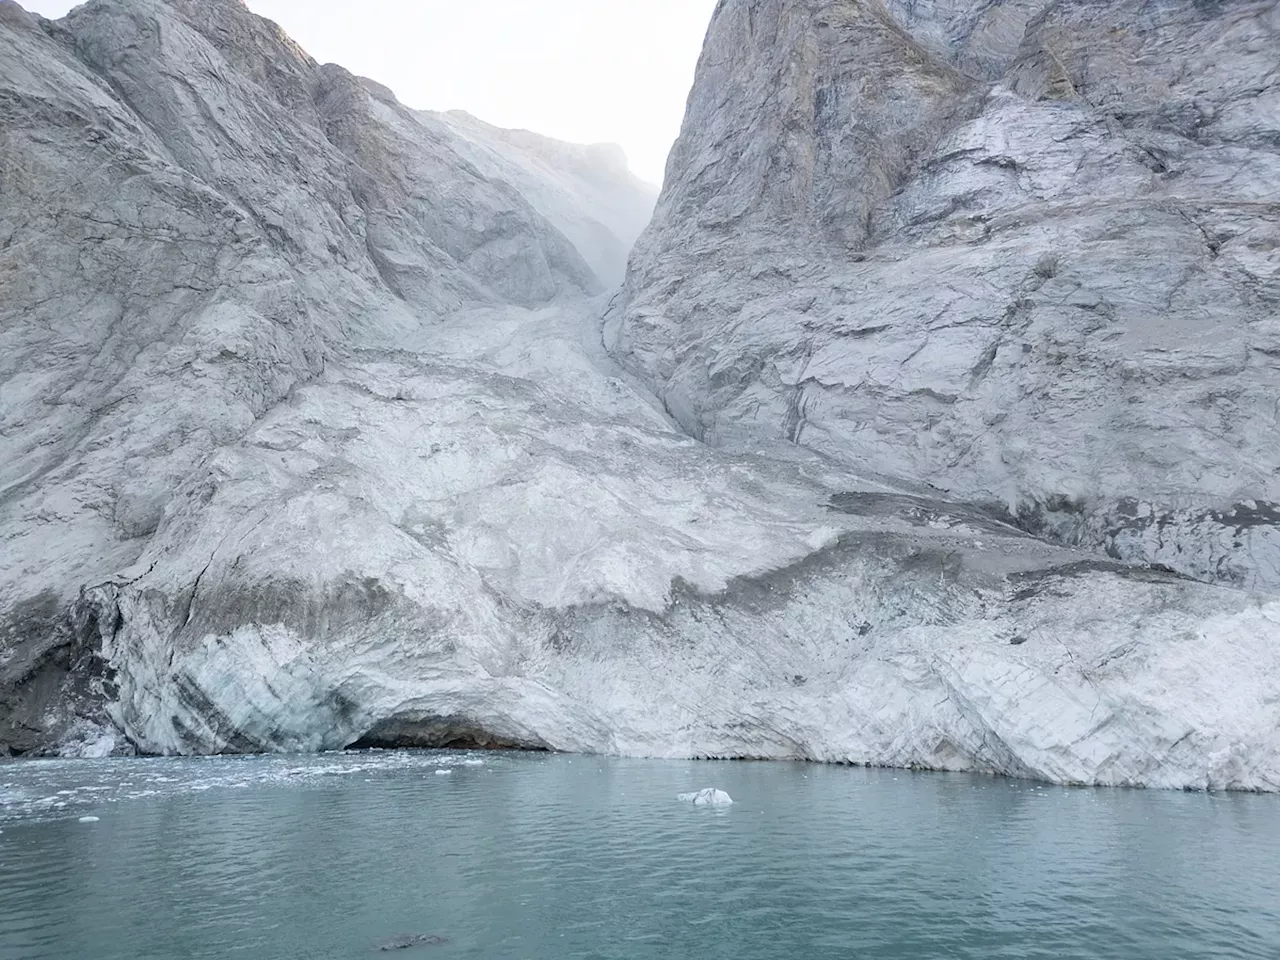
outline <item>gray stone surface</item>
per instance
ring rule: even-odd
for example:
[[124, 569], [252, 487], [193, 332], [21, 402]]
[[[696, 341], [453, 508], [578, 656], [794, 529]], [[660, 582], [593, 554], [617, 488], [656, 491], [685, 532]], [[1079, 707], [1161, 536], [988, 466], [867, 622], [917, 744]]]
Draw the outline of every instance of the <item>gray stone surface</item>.
[[[55, 24], [27, 13], [12, 1], [0, 4], [0, 376], [0, 662], [0, 691], [59, 675], [71, 643], [64, 608], [80, 588], [132, 563], [156, 529], [182, 480], [218, 447], [241, 437], [256, 420], [351, 347], [392, 345], [453, 311], [483, 303], [536, 305], [584, 295], [602, 287], [576, 248], [513, 185], [482, 172], [465, 158], [475, 148], [444, 123], [408, 110], [338, 67], [318, 65], [277, 29], [234, 0], [91, 2]], [[33, 734], [2, 734], [0, 739], [30, 747]]]
[[[652, 756], [780, 757], [1006, 773], [1062, 782], [1280, 790], [1280, 603], [1263, 594], [1135, 565], [1060, 541], [1108, 542], [1119, 555], [1175, 554], [1193, 528], [1248, 580], [1264, 578], [1269, 501], [1219, 508], [1197, 486], [1172, 524], [1167, 491], [1208, 463], [1160, 479], [1148, 422], [1135, 419], [1114, 462], [1132, 480], [1102, 508], [1066, 481], [1088, 460], [1115, 377], [1153, 393], [1131, 416], [1185, 418], [1164, 434], [1167, 458], [1202, 441], [1194, 398], [1218, 372], [1147, 380], [1160, 330], [1124, 320], [1146, 340], [1128, 380], [1092, 339], [1051, 368], [1040, 353], [1090, 311], [1071, 305], [1095, 266], [1112, 265], [1088, 290], [1136, 303], [1161, 220], [1115, 138], [1075, 119], [1075, 100], [1031, 97], [1036, 59], [1018, 52], [1056, 17], [1016, 5], [813, 3], [728, 0], [716, 16], [669, 187], [603, 331], [588, 223], [623, 238], [637, 188], [608, 155], [405, 109], [382, 87], [312, 60], [234, 0], [96, 0], [54, 25], [0, 1], [0, 617], [0, 746], [80, 755], [315, 750], [361, 745], [528, 747]], [[1024, 226], [1005, 225], [1008, 165], [970, 163], [982, 150], [1018, 159], [1067, 192], [1088, 167], [1107, 201], [1025, 199]], [[941, 196], [991, 172], [999, 186], [969, 243]], [[1006, 399], [1008, 419], [983, 428], [1011, 448], [1007, 464], [975, 439], [970, 460], [947, 447]], [[1184, 297], [1240, 289], [1247, 278], [1204, 272], [1179, 283]], [[1255, 563], [1216, 533], [1259, 531]], [[989, 315], [1011, 281], [1032, 305]], [[975, 153], [938, 152], [940, 137], [976, 136]], [[1060, 154], [1038, 159], [1050, 113]], [[1029, 534], [1031, 523], [1066, 525], [1054, 540]], [[1241, 398], [1268, 386], [1233, 373]], [[1217, 269], [1246, 255], [1223, 240]], [[1222, 296], [1223, 324], [1246, 324]], [[862, 428], [842, 413], [870, 403]]]
[[709, 443], [730, 448], [780, 438], [934, 488], [948, 497], [1000, 506], [1027, 527], [1130, 560], [1164, 564], [1196, 577], [1270, 590], [1280, 587], [1280, 374], [1280, 7], [1275, 2], [972, 0], [729, 0], [718, 7], [655, 222], [641, 241], [606, 328], [613, 352], [655, 389], [681, 426]]

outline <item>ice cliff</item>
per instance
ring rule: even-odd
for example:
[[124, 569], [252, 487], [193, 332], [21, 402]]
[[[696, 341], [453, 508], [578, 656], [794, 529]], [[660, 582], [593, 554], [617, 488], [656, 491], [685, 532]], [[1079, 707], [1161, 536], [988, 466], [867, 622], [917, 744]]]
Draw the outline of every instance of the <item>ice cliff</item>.
[[716, 12], [662, 197], [616, 297], [593, 299], [616, 275], [650, 196], [614, 154], [403, 107], [384, 87], [314, 61], [236, 0], [94, 0], [55, 24], [0, 1], [0, 746], [23, 752], [320, 750], [355, 745], [510, 745], [655, 756], [780, 757], [1007, 773], [1052, 781], [1280, 790], [1280, 616], [1273, 549], [1276, 281], [1275, 5], [724, 0]]

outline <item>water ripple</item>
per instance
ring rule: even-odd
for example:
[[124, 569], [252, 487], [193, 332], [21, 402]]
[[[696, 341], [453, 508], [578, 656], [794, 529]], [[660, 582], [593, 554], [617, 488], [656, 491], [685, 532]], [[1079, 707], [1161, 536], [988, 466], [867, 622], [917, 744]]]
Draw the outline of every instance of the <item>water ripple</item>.
[[[1230, 960], [1280, 957], [1280, 799], [1268, 797], [1061, 789], [979, 777], [905, 774], [803, 765], [663, 763], [538, 755], [369, 752], [315, 757], [0, 762], [0, 960], [117, 960], [339, 958], [368, 956], [376, 942], [407, 931], [442, 936], [449, 942], [420, 949], [443, 958], [728, 958], [747, 960], [864, 957], [878, 959]], [[739, 801], [728, 808], [693, 808], [675, 795], [714, 784]]]

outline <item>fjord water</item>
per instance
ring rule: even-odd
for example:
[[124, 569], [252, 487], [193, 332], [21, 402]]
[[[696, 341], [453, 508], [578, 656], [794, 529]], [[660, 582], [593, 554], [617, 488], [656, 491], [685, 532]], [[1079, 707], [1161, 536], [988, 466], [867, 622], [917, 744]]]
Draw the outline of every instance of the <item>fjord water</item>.
[[[775, 958], [1180, 960], [1280, 957], [1280, 797], [1055, 788], [981, 776], [918, 774], [796, 764], [651, 762], [552, 755], [376, 752], [308, 757], [0, 762], [0, 960], [175, 960], [189, 958], [334, 960], [377, 955], [379, 942], [403, 933], [443, 937], [446, 943], [413, 947], [399, 955], [448, 958], [548, 958]], [[738, 802], [727, 808], [698, 808], [676, 801], [678, 793], [710, 785], [726, 789]]]

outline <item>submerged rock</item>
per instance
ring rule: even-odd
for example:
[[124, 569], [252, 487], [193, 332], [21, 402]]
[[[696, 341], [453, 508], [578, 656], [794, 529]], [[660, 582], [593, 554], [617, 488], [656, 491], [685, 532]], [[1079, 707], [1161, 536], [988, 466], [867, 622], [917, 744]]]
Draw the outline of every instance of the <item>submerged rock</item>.
[[389, 939], [377, 945], [378, 951], [389, 952], [403, 950], [426, 946], [440, 946], [449, 943], [448, 939], [437, 935], [417, 934], [404, 934]]

